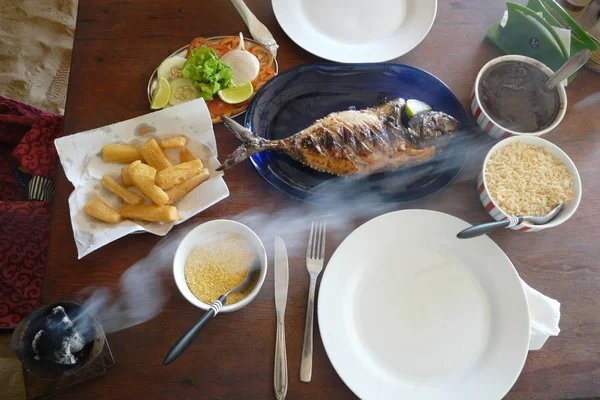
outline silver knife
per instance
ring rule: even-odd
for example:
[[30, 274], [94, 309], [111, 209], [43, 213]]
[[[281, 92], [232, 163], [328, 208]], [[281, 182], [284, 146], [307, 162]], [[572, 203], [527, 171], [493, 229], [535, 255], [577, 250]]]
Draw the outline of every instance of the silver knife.
[[276, 57], [278, 46], [273, 36], [265, 25], [261, 23], [245, 4], [243, 0], [230, 0], [248, 27], [251, 35], [253, 39], [262, 44], [270, 50], [274, 57]]
[[287, 300], [289, 276], [287, 251], [284, 241], [279, 237], [275, 237], [274, 242], [274, 278], [275, 302], [277, 321], [276, 341], [274, 367], [274, 389], [277, 400], [284, 400], [287, 394], [288, 384], [287, 357], [286, 352], [284, 316]]

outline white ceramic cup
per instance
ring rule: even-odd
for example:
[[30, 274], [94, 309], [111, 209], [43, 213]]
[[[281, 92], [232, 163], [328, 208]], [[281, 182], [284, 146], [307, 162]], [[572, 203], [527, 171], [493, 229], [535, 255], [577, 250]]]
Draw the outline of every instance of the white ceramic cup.
[[536, 67], [545, 73], [549, 77], [554, 73], [551, 69], [541, 62], [535, 59], [529, 57], [518, 55], [505, 55], [494, 59], [490, 61], [482, 67], [477, 76], [471, 96], [471, 111], [479, 126], [490, 135], [495, 138], [500, 139], [512, 136], [540, 136], [552, 130], [557, 127], [564, 117], [567, 106], [567, 97], [565, 89], [561, 82], [556, 88], [558, 91], [560, 103], [558, 113], [553, 122], [545, 128], [534, 132], [520, 132], [504, 128], [493, 120], [482, 107], [479, 91], [479, 84], [481, 79], [484, 74], [497, 64], [508, 61], [518, 61], [527, 63]]
[[489, 193], [485, 177], [486, 167], [490, 158], [496, 151], [517, 141], [522, 141], [529, 144], [539, 146], [546, 149], [563, 163], [573, 178], [573, 197], [565, 205], [559, 214], [551, 221], [543, 225], [534, 225], [526, 222], [510, 228], [514, 230], [526, 232], [537, 232], [542, 230], [560, 225], [566, 221], [574, 214], [580, 203], [582, 194], [582, 186], [580, 176], [575, 165], [566, 153], [557, 146], [547, 140], [533, 136], [516, 136], [501, 141], [491, 148], [484, 159], [483, 166], [478, 178], [478, 191], [480, 200], [486, 210], [495, 220], [500, 221], [508, 218], [508, 216], [496, 203]]
[[237, 233], [246, 239], [254, 249], [260, 265], [260, 273], [259, 278], [253, 290], [244, 298], [238, 302], [231, 305], [225, 305], [219, 312], [229, 312], [239, 310], [248, 304], [256, 297], [264, 282], [267, 271], [267, 256], [264, 246], [257, 234], [245, 225], [235, 221], [222, 219], [224, 220], [215, 220], [204, 223], [195, 228], [187, 234], [178, 247], [174, 257], [173, 266], [174, 279], [178, 288], [181, 293], [190, 303], [199, 308], [207, 311], [211, 305], [203, 302], [196, 297], [191, 291], [186, 282], [184, 272], [186, 262], [191, 252], [194, 250], [208, 238], [218, 233]]

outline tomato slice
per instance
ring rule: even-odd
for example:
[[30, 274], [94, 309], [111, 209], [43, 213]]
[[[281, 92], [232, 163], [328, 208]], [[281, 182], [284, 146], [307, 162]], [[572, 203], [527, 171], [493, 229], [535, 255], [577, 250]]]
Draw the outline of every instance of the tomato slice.
[[188, 47], [187, 53], [186, 54], [186, 58], [187, 58], [192, 50], [199, 48], [205, 45], [210, 47], [212, 43], [208, 40], [205, 38], [201, 37], [197, 37], [192, 40]]
[[213, 116], [223, 115], [227, 115], [228, 112], [231, 112], [233, 106], [224, 102], [220, 99], [216, 98], [206, 103], [209, 109], [209, 110]]

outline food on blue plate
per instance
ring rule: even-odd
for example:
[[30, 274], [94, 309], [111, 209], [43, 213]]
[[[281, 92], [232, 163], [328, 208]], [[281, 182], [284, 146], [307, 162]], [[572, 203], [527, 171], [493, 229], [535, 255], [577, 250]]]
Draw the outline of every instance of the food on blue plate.
[[104, 187], [124, 200], [126, 203], [134, 205], [142, 204], [144, 201], [143, 197], [142, 197], [137, 194], [130, 191], [125, 187], [116, 182], [113, 178], [106, 174], [102, 178], [101, 182]]
[[437, 111], [428, 111], [411, 118], [408, 127], [403, 126], [401, 121], [405, 102], [401, 97], [376, 107], [360, 110], [349, 110], [332, 113], [317, 121], [309, 127], [283, 140], [268, 140], [255, 135], [230, 118], [224, 117], [225, 126], [235, 134], [243, 143], [226, 160], [217, 170], [221, 170], [229, 168], [252, 155], [266, 150], [281, 152], [315, 170], [339, 176], [355, 174], [369, 174], [421, 163], [429, 160], [445, 146], [446, 138], [456, 135], [460, 123], [450, 115]]
[[431, 111], [431, 107], [427, 104], [421, 101], [414, 99], [410, 99], [406, 101], [405, 110], [406, 115], [410, 118], [416, 115], [424, 112]]
[[183, 136], [177, 136], [175, 137], [165, 138], [160, 140], [160, 145], [163, 149], [168, 148], [183, 148], [186, 146], [187, 142], [187, 138]]
[[127, 204], [122, 206], [119, 212], [122, 217], [126, 219], [132, 219], [153, 222], [174, 222], [181, 219], [180, 215], [176, 207], [172, 206], [144, 205], [131, 205]]
[[129, 174], [136, 187], [155, 204], [162, 206], [166, 205], [169, 200], [168, 195], [159, 187], [155, 183], [157, 173], [156, 169], [139, 161], [134, 161], [129, 167]]
[[151, 139], [142, 146], [139, 151], [143, 157], [143, 159], [146, 163], [154, 168], [159, 171], [167, 168], [171, 166], [171, 164], [166, 156], [164, 152], [155, 139]]
[[567, 169], [566, 165], [545, 148], [520, 141], [517, 141], [498, 150], [491, 155], [485, 167], [485, 176], [487, 187], [491, 197], [500, 208], [507, 214], [513, 216], [544, 216], [561, 203], [566, 204], [570, 201], [574, 194], [574, 179]]
[[102, 150], [102, 158], [104, 162], [130, 163], [137, 160], [142, 160], [142, 156], [139, 150], [135, 147], [130, 145], [115, 143], [111, 143], [104, 146]]
[[442, 112], [435, 111], [421, 112], [409, 119], [408, 127], [412, 134], [419, 138], [421, 148], [429, 144], [429, 143], [433, 143], [437, 146], [443, 146], [448, 140], [452, 138], [452, 135], [448, 135], [448, 132], [453, 132], [457, 127], [457, 121]]
[[107, 204], [98, 196], [94, 196], [88, 201], [84, 207], [84, 211], [91, 216], [101, 221], [109, 223], [117, 223], [122, 220], [121, 215]]

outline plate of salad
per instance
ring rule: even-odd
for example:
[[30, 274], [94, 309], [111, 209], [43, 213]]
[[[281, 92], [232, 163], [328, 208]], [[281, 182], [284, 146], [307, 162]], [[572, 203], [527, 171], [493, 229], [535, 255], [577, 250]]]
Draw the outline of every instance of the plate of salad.
[[234, 117], [243, 113], [258, 90], [268, 81], [278, 73], [278, 65], [276, 59], [266, 47], [253, 40], [245, 38], [240, 32], [239, 36], [219, 36], [207, 38], [199, 37], [192, 40], [190, 44], [182, 47], [165, 59], [155, 70], [150, 78], [147, 89], [150, 108], [155, 110], [173, 106], [199, 98], [205, 99], [214, 124], [221, 122], [219, 115]]

